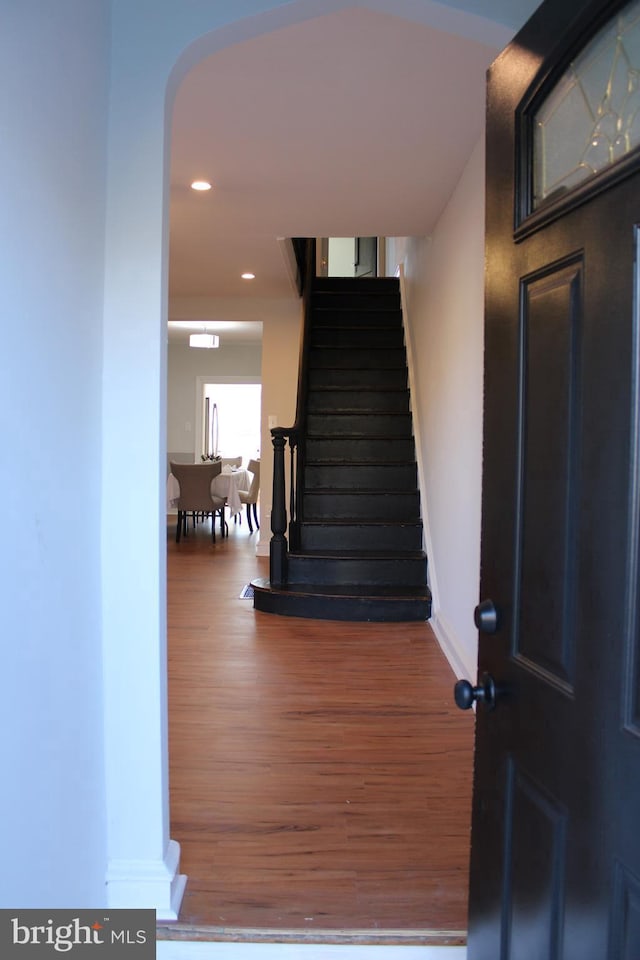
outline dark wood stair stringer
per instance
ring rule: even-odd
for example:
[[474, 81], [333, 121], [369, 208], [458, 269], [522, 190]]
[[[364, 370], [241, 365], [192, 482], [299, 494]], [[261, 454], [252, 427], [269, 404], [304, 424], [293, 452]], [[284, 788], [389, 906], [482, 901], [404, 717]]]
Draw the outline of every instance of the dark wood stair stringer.
[[307, 329], [307, 380], [305, 414], [298, 441], [302, 465], [297, 493], [298, 515], [288, 552], [286, 582], [277, 586], [264, 579], [253, 580], [255, 608], [265, 612], [318, 619], [396, 621], [429, 620], [431, 607], [423, 533], [398, 279], [314, 279]]

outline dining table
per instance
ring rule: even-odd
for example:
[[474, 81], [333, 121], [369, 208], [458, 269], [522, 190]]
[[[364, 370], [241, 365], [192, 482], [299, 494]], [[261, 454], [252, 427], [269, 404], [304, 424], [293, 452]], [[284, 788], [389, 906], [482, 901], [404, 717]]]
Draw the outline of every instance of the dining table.
[[247, 470], [243, 469], [233, 469], [227, 472], [223, 467], [223, 471], [214, 478], [211, 485], [211, 489], [213, 494], [219, 497], [225, 497], [230, 511], [230, 516], [233, 518], [242, 511], [242, 503], [240, 499], [239, 492], [241, 490], [245, 491], [249, 489], [250, 481], [250, 476]]
[[[249, 490], [250, 476], [246, 469], [229, 469], [223, 468], [222, 472], [213, 478], [211, 485], [212, 496], [225, 498], [232, 518], [241, 512], [242, 504], [239, 494], [239, 490]], [[170, 473], [167, 480], [167, 503], [169, 509], [176, 509], [180, 493], [180, 487], [178, 481], [174, 475]]]

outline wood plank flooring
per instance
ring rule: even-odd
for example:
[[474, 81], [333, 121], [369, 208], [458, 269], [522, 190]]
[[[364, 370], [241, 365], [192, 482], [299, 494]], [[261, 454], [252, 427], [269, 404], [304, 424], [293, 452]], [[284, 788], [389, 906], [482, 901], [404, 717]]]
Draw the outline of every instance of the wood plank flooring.
[[306, 931], [465, 931], [474, 715], [454, 709], [452, 694], [454, 678], [428, 624], [357, 624], [276, 617], [254, 611], [252, 601], [240, 598], [241, 589], [255, 576], [268, 576], [268, 560], [255, 557], [255, 535], [249, 537], [246, 518], [241, 526], [230, 523], [230, 537], [212, 544], [207, 524], [176, 546], [173, 519], [168, 529], [168, 593], [171, 834], [182, 845], [181, 869], [189, 878], [179, 926]]

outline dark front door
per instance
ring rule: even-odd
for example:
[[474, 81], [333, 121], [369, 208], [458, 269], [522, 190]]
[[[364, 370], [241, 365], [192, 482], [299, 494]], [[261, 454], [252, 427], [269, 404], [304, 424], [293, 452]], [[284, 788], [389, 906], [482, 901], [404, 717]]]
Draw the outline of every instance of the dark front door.
[[640, 219], [640, 84], [640, 1], [624, 7], [609, 0], [548, 0], [489, 72], [487, 144], [487, 261], [483, 507], [479, 671], [496, 681], [495, 709], [490, 679], [484, 679], [478, 708], [470, 892], [468, 960], [638, 960], [640, 956], [640, 685], [639, 628], [640, 404], [638, 238]]

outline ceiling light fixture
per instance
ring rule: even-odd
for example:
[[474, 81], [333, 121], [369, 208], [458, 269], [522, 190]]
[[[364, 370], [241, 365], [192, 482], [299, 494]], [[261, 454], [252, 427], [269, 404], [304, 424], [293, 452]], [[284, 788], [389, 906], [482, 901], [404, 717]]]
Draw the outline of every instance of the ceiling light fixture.
[[207, 191], [211, 189], [212, 185], [210, 182], [202, 180], [196, 180], [191, 183], [191, 188], [196, 191]]
[[189, 338], [189, 343], [190, 347], [211, 349], [219, 347], [219, 336], [212, 334], [202, 333], [200, 334], [191, 334]]
[[255, 274], [250, 272], [246, 272], [241, 275], [242, 279], [248, 280], [255, 279]]

